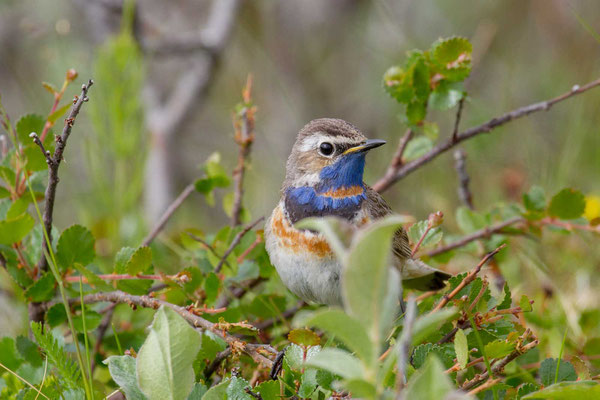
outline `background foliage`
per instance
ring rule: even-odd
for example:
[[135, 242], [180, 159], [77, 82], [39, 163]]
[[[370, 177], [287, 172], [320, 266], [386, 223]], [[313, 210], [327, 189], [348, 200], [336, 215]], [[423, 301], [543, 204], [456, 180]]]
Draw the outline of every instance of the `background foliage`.
[[[392, 398], [399, 389], [406, 398], [572, 398], [597, 395], [600, 319], [597, 290], [599, 201], [595, 179], [599, 171], [597, 93], [593, 91], [464, 143], [475, 208], [461, 202], [455, 188], [462, 186], [446, 155], [403, 180], [385, 194], [396, 211], [406, 214], [350, 236], [333, 221], [316, 221], [346, 264], [344, 312], [301, 303], [282, 286], [265, 252], [258, 217], [267, 214], [276, 200], [284, 163], [296, 131], [308, 120], [323, 115], [348, 118], [370, 136], [389, 139], [388, 156], [369, 159], [368, 183], [380, 176], [405, 128], [413, 132], [401, 160], [417, 160], [452, 134], [458, 108], [462, 109], [461, 130], [517, 107], [564, 93], [598, 76], [595, 57], [582, 56], [597, 50], [596, 7], [579, 1], [567, 6], [552, 2], [477, 5], [461, 10], [444, 1], [427, 4], [343, 2], [302, 7], [266, 2], [244, 3], [215, 81], [203, 105], [168, 142], [177, 159], [170, 173], [197, 193], [194, 201], [184, 201], [160, 236], [143, 240], [157, 221], [142, 210], [142, 193], [152, 181], [145, 177], [154, 141], [147, 116], [152, 109], [144, 98], [148, 80], [165, 86], [191, 68], [184, 58], [171, 65], [150, 56], [137, 35], [146, 34], [153, 22], [167, 32], [184, 18], [172, 11], [164, 21], [156, 21], [157, 4], [123, 7], [109, 36], [99, 36], [75, 20], [69, 3], [37, 11], [34, 1], [1, 4], [3, 24], [0, 73], [3, 133], [0, 198], [0, 252], [3, 260], [0, 334], [0, 395], [12, 398], [104, 398], [118, 388], [129, 398], [314, 398], [325, 398], [333, 394]], [[406, 315], [396, 309], [394, 280], [384, 258], [364, 260], [365, 254], [386, 254], [389, 236], [400, 223], [407, 224], [412, 244], [427, 261], [456, 274], [445, 291], [408, 301]], [[37, 132], [52, 153], [78, 82], [72, 67], [96, 81], [76, 125], [61, 168], [48, 270], [37, 269], [44, 234], [36, 204], [42, 209], [47, 176], [45, 159], [28, 134]], [[242, 224], [231, 223], [240, 174], [235, 153], [244, 159]], [[288, 345], [279, 380], [268, 380], [270, 360]], [[27, 304], [44, 304], [44, 326], [27, 322]], [[502, 228], [439, 254], [445, 246], [506, 223]], [[484, 255], [507, 244], [478, 274], [468, 275]], [[254, 73], [253, 99], [248, 85], [239, 103], [239, 91], [249, 69]], [[190, 20], [205, 9], [182, 2]], [[282, 42], [299, 48], [293, 55], [282, 49]], [[8, 41], [15, 32], [27, 32], [15, 42]], [[102, 297], [119, 289], [125, 297]], [[422, 217], [441, 209], [443, 217]], [[156, 349], [168, 349], [169, 358], [162, 357]], [[135, 298], [152, 290], [153, 298]], [[35, 43], [40, 32], [52, 32]]]

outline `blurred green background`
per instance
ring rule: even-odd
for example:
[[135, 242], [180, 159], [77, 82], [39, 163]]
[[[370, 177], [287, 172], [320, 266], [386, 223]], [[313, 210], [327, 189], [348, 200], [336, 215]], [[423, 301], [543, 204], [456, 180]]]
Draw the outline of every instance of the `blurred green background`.
[[[269, 214], [278, 199], [286, 160], [298, 130], [311, 119], [333, 116], [351, 121], [369, 137], [386, 139], [390, 143], [369, 157], [365, 180], [370, 184], [382, 175], [406, 127], [398, 120], [399, 106], [382, 91], [382, 75], [388, 67], [403, 62], [406, 50], [429, 47], [438, 37], [465, 36], [473, 43], [474, 69], [465, 86], [470, 96], [463, 113], [461, 128], [471, 127], [515, 108], [562, 94], [574, 85], [600, 78], [600, 2], [581, 0], [360, 1], [356, 0], [242, 1], [234, 14], [230, 35], [214, 59], [200, 51], [174, 51], [167, 46], [166, 54], [152, 54], [146, 44], [176, 38], [197, 36], [211, 19], [212, 2], [185, 0], [165, 1], [144, 0], [123, 23], [121, 2], [110, 0], [49, 1], [1, 0], [0, 5], [0, 91], [5, 108], [14, 120], [26, 111], [47, 115], [53, 100], [40, 85], [43, 80], [60, 85], [68, 67], [79, 71], [79, 83], [92, 76], [96, 83], [67, 148], [56, 205], [55, 223], [61, 230], [77, 221], [90, 227], [97, 239], [97, 253], [109, 256], [122, 245], [136, 245], [172, 198], [201, 174], [199, 167], [216, 150], [228, 172], [235, 167], [238, 149], [233, 140], [232, 112], [249, 72], [254, 76], [254, 101], [258, 108], [255, 140], [246, 182], [245, 205], [253, 217]], [[476, 210], [487, 211], [495, 204], [516, 201], [535, 183], [551, 194], [566, 186], [600, 196], [600, 89], [560, 103], [552, 109], [512, 123], [464, 144]], [[600, 260], [597, 237], [549, 234], [540, 243], [525, 241], [501, 267], [518, 294], [520, 284], [560, 286], [566, 310], [583, 310], [597, 306]], [[446, 214], [445, 230], [457, 232], [453, 212], [460, 204], [452, 156], [449, 152], [396, 184], [384, 195], [395, 211], [422, 218], [439, 209]], [[212, 209], [200, 195], [194, 193], [169, 223], [168, 232], [191, 226], [210, 233], [229, 221], [218, 200]], [[181, 79], [194, 71], [208, 71], [206, 86], [184, 103], [184, 115], [166, 127], [156, 106], [169, 100], [173, 89], [190, 83]], [[451, 134], [455, 111], [430, 114], [428, 119], [439, 122], [441, 139]], [[78, 91], [70, 87], [68, 98]], [[557, 331], [559, 346], [563, 329]]]

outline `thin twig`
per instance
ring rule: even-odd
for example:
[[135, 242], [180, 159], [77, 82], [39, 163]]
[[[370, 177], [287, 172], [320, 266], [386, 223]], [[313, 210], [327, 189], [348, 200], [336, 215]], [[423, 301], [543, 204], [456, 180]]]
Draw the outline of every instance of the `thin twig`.
[[482, 229], [465, 236], [461, 239], [444, 246], [441, 246], [425, 253], [427, 256], [432, 257], [464, 246], [476, 240], [484, 238], [489, 238], [492, 234], [501, 233], [501, 231], [509, 226], [526, 221], [523, 217], [514, 217], [510, 219], [500, 223]]
[[456, 116], [455, 121], [454, 128], [452, 136], [453, 141], [456, 141], [458, 137], [460, 123], [465, 100], [465, 96], [463, 94], [463, 96], [459, 102]]
[[[86, 304], [102, 302], [122, 303], [146, 308], [157, 309], [162, 306], [169, 307], [180, 315], [194, 327], [206, 331], [211, 331], [220, 337], [232, 347], [243, 351], [253, 358], [254, 361], [262, 365], [266, 368], [271, 368], [273, 362], [263, 355], [260, 350], [263, 350], [275, 354], [270, 346], [265, 346], [246, 343], [220, 329], [213, 323], [189, 311], [184, 307], [178, 306], [168, 302], [147, 296], [139, 296], [133, 295], [120, 291], [102, 292], [85, 295], [82, 301]], [[79, 304], [80, 299], [71, 299], [70, 302], [73, 305]]]
[[457, 135], [455, 139], [451, 137], [445, 142], [439, 144], [422, 156], [410, 162], [393, 169], [392, 174], [387, 172], [382, 178], [373, 185], [373, 189], [379, 192], [382, 192], [388, 189], [396, 182], [417, 169], [431, 161], [441, 154], [447, 151], [463, 141], [467, 140], [482, 133], [489, 133], [494, 129], [509, 122], [529, 115], [537, 112], [549, 110], [555, 104], [592, 89], [600, 85], [600, 78], [582, 86], [577, 85], [573, 86], [571, 90], [557, 97], [544, 101], [528, 105], [514, 110], [492, 119], [478, 126], [466, 130]]
[[230, 295], [225, 293], [217, 299], [215, 307], [219, 308], [224, 307], [228, 307], [232, 300], [241, 298], [247, 292], [252, 289], [265, 280], [265, 278], [259, 277], [251, 280], [243, 287], [236, 287], [227, 289]]
[[46, 150], [42, 142], [38, 136], [35, 132], [31, 132], [33, 133], [30, 133], [29, 137], [33, 139], [34, 143], [40, 148], [42, 153], [46, 160], [46, 162], [49, 167], [51, 166], [53, 162], [52, 157], [50, 151]]
[[151, 243], [164, 227], [169, 219], [173, 214], [181, 205], [194, 190], [195, 188], [194, 183], [187, 185], [177, 198], [170, 204], [154, 227], [151, 231], [142, 242], [142, 246], [147, 246]]
[[[207, 242], [203, 239], [189, 232], [185, 232], [189, 237], [205, 246], [205, 248], [211, 252], [214, 256], [220, 259], [223, 258], [216, 251], [213, 246], [212, 246]], [[230, 267], [230, 265], [226, 259], [224, 264]]]
[[432, 313], [438, 311], [442, 308], [453, 298], [466, 286], [474, 280], [481, 269], [486, 262], [506, 246], [506, 244], [502, 244], [502, 245], [486, 255], [478, 264], [475, 268], [468, 273], [465, 277], [450, 294], [443, 296], [441, 300], [431, 312]]
[[219, 273], [228, 256], [230, 255], [240, 242], [244, 235], [250, 231], [250, 230], [264, 219], [264, 216], [261, 217], [249, 224], [236, 235], [230, 245], [221, 258], [221, 259], [215, 268], [214, 272]]
[[[527, 352], [539, 344], [539, 340], [533, 336], [533, 341], [532, 341], [526, 345], [522, 346], [518, 344], [516, 349], [508, 355], [494, 364], [491, 369], [493, 374], [496, 375], [502, 372], [505, 366], [510, 362], [521, 355]], [[462, 387], [462, 390], [468, 391], [482, 382], [488, 379], [488, 371], [485, 371], [484, 373], [476, 375], [473, 379], [464, 383]], [[532, 335], [531, 331], [527, 330], [522, 336], [523, 340]]]
[[497, 378], [493, 379], [489, 379], [482, 385], [468, 392], [469, 395], [474, 395], [490, 388], [495, 385], [501, 381], [501, 378]]
[[206, 367], [203, 372], [205, 380], [208, 380], [211, 376], [219, 367], [224, 360], [231, 355], [231, 347], [227, 347], [226, 349], [222, 351], [217, 354], [212, 362], [208, 365]]
[[[60, 164], [63, 159], [63, 154], [74, 123], [84, 102], [88, 101], [87, 93], [89, 89], [93, 84], [93, 80], [90, 79], [87, 84], [82, 85], [80, 96], [75, 98], [73, 106], [68, 116], [65, 120], [65, 124], [61, 135], [56, 137], [56, 148], [50, 162], [48, 162], [48, 168], [49, 172], [48, 183], [45, 193], [45, 204], [43, 216], [44, 229], [47, 233], [48, 240], [52, 241], [52, 229], [53, 213], [56, 191], [59, 180], [58, 171]], [[44, 237], [42, 241], [42, 255], [37, 265], [39, 270], [43, 272], [47, 271], [48, 267], [47, 261], [44, 254], [49, 252], [49, 244]]]
[[455, 168], [457, 172], [459, 180], [458, 194], [460, 199], [468, 208], [472, 210], [474, 209], [472, 193], [469, 188], [470, 178], [466, 170], [466, 152], [462, 149], [457, 149], [454, 153], [455, 164]]
[[[400, 140], [398, 146], [390, 163], [386, 171], [384, 177], [379, 181], [385, 181], [393, 179], [397, 171], [404, 163], [403, 159], [403, 155], [409, 142], [412, 138], [414, 133], [412, 129], [407, 129], [406, 131]], [[376, 191], [378, 186], [379, 182], [377, 182], [373, 187]]]
[[239, 145], [238, 163], [233, 173], [234, 183], [234, 202], [232, 211], [231, 226], [237, 226], [241, 223], [240, 219], [242, 210], [243, 184], [246, 166], [246, 161], [250, 154], [252, 144], [254, 140], [254, 116], [257, 108], [251, 104], [251, 99], [252, 79], [250, 74], [243, 92], [243, 107], [234, 117], [235, 141]]

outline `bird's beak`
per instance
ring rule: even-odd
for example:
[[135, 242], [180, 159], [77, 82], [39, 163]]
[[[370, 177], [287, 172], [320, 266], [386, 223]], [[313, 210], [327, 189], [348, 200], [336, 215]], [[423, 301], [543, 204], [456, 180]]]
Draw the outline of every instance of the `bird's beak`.
[[386, 140], [374, 139], [369, 139], [357, 146], [352, 147], [348, 149], [343, 153], [341, 154], [346, 155], [352, 153], [361, 152], [365, 152], [372, 149], [383, 145], [386, 144]]

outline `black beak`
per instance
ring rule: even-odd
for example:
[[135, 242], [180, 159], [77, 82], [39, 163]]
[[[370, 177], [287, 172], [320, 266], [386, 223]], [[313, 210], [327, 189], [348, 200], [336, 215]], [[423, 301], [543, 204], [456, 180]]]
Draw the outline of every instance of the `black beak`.
[[386, 142], [385, 140], [375, 139], [370, 139], [357, 146], [352, 147], [348, 149], [343, 153], [344, 155], [357, 152], [365, 152], [377, 147], [384, 145]]

